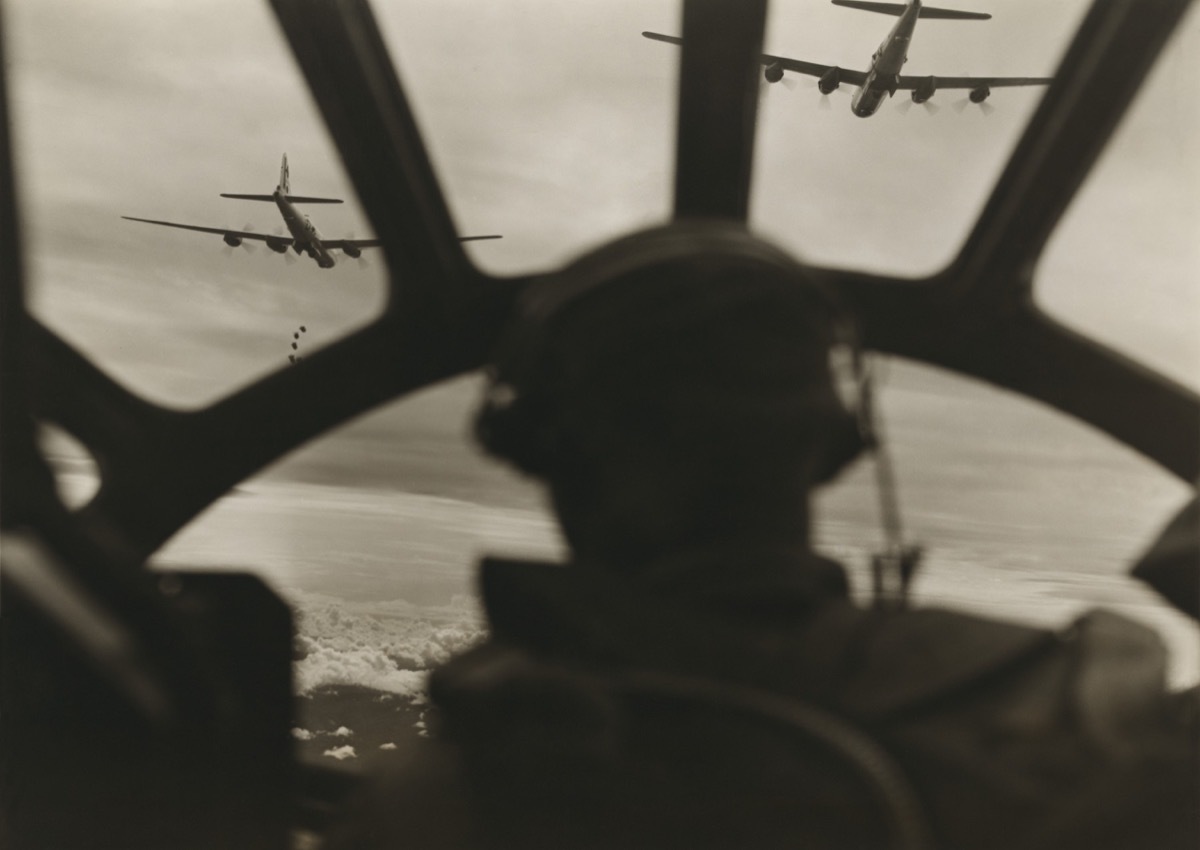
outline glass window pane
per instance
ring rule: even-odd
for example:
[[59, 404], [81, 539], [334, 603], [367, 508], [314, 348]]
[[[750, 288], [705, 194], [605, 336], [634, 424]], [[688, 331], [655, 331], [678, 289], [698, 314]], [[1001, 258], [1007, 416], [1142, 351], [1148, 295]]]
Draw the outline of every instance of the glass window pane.
[[1040, 305], [1058, 319], [1126, 353], [1194, 389], [1200, 389], [1200, 155], [1200, 104], [1191, 85], [1200, 73], [1200, 13], [1195, 4], [1166, 47], [1150, 77], [1051, 240], [1036, 273], [1036, 295]]
[[122, 220], [126, 216], [284, 236], [284, 219], [274, 203], [221, 198], [219, 192], [271, 194], [279, 182], [281, 157], [288, 152], [292, 193], [345, 199], [346, 204], [297, 205], [327, 238], [371, 235], [296, 66], [266, 3], [73, 2], [69, 0], [21, 0], [6, 5], [14, 129], [32, 307], [35, 314], [124, 384], [158, 402], [184, 406], [200, 405], [288, 362], [288, 357], [335, 339], [379, 313], [384, 298], [382, 256], [366, 269], [334, 252], [338, 265], [325, 270], [307, 256], [277, 253], [249, 237], [235, 248], [220, 235]]
[[[915, 601], [1038, 626], [1062, 626], [1089, 608], [1106, 607], [1148, 624], [1161, 634], [1172, 652], [1171, 675], [1176, 684], [1195, 683], [1200, 676], [1200, 652], [1194, 624], [1126, 574], [1130, 567], [1191, 494], [1188, 487], [1130, 449], [1057, 412], [1014, 394], [925, 365], [895, 359], [887, 361], [880, 397], [883, 422], [895, 465], [902, 517], [909, 537], [925, 546], [925, 558], [914, 587]], [[883, 543], [872, 462], [862, 459], [846, 476], [818, 496], [816, 534], [820, 547], [852, 568], [859, 597], [866, 599], [870, 588], [866, 565]]]
[[510, 273], [551, 268], [615, 235], [660, 222], [669, 216], [673, 182], [678, 50], [640, 37], [641, 30], [677, 30], [681, 16], [677, 0], [589, 0], [566, 3], [555, 0], [495, 3], [484, 0], [408, 0], [373, 4], [461, 233], [502, 233], [504, 240], [467, 245], [473, 259], [489, 272]]
[[484, 552], [543, 557], [556, 555], [561, 546], [544, 513], [540, 491], [530, 482], [482, 455], [467, 430], [481, 393], [481, 378], [468, 376], [426, 391], [364, 416], [307, 445], [245, 482], [182, 530], [154, 558], [156, 566], [253, 569], [272, 582], [286, 596], [336, 596], [349, 602], [401, 599], [421, 605], [446, 605], [457, 595], [474, 594], [473, 569]]
[[[815, 77], [786, 72], [778, 84], [763, 83], [751, 219], [758, 229], [813, 263], [905, 276], [922, 276], [940, 269], [954, 257], [973, 224], [1045, 90], [1045, 86], [993, 88], [990, 97], [979, 105], [968, 101], [966, 90], [940, 90], [920, 106], [903, 89], [884, 101], [875, 114], [864, 119], [850, 112], [855, 85], [844, 84], [828, 95], [821, 94]], [[905, 75], [1051, 77], [1089, 3], [1084, 0], [1048, 3], [1037, 0], [1013, 0], [1000, 4], [965, 1], [938, 5], [993, 14], [990, 20], [918, 20], [912, 35]], [[873, 54], [897, 22], [895, 18], [818, 1], [771, 4], [765, 50], [772, 55], [866, 72]]]
[[[293, 607], [298, 631], [294, 678], [298, 701], [299, 749], [304, 758], [323, 760], [350, 755], [343, 747], [354, 747], [356, 756], [369, 757], [383, 744], [410, 738], [423, 710], [425, 672], [481, 637], [482, 623], [476, 596], [476, 569], [482, 554], [560, 560], [563, 546], [535, 485], [482, 456], [466, 432], [481, 391], [481, 380], [471, 376], [442, 385], [358, 419], [241, 484], [172, 539], [152, 561], [157, 568], [250, 570], [265, 579]], [[344, 726], [353, 736], [334, 734]]]

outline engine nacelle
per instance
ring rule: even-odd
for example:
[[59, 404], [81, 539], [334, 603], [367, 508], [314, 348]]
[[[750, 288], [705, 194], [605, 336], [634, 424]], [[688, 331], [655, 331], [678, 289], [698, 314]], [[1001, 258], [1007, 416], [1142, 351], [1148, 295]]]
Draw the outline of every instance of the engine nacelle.
[[835, 67], [828, 70], [825, 74], [821, 76], [818, 82], [819, 91], [823, 94], [829, 94], [838, 89], [840, 84], [840, 68]]
[[779, 62], [775, 62], [766, 66], [764, 70], [764, 77], [767, 82], [772, 84], [780, 82], [783, 78], [784, 70]]
[[241, 237], [231, 234], [225, 234], [223, 237], [224, 242], [231, 247], [236, 247], [242, 244], [243, 240]]
[[990, 88], [988, 86], [984, 85], [971, 90], [969, 94], [969, 100], [973, 103], [979, 104], [985, 101], [989, 96], [991, 92]]
[[288, 241], [281, 239], [275, 239], [268, 237], [266, 243], [269, 249], [276, 253], [283, 254], [288, 250], [289, 245]]
[[935, 94], [937, 87], [935, 77], [929, 76], [921, 81], [912, 92], [912, 101], [918, 104], [927, 102]]
[[361, 257], [362, 252], [360, 247], [350, 244], [345, 244], [342, 248], [343, 252], [350, 258], [357, 258]]

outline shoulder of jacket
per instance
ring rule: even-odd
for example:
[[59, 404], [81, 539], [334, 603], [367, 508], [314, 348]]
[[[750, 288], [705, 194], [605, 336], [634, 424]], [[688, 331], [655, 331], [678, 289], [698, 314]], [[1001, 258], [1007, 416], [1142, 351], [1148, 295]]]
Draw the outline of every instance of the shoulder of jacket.
[[1168, 652], [1161, 637], [1149, 627], [1111, 611], [1096, 609], [1083, 614], [1063, 634], [1063, 640], [1072, 650], [1071, 698], [1076, 715], [1091, 738], [1115, 756], [1128, 755], [1141, 750], [1171, 725], [1167, 681]]

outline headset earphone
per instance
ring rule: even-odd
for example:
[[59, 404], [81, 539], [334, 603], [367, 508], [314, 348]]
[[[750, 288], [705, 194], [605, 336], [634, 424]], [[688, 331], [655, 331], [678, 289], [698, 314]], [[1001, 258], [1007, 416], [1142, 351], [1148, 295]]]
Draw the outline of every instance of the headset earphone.
[[865, 450], [874, 454], [885, 543], [883, 550], [872, 558], [873, 587], [876, 607], [903, 607], [922, 553], [920, 547], [904, 544], [896, 487], [890, 459], [877, 426], [872, 381], [851, 315], [843, 307], [835, 292], [814, 273], [768, 242], [729, 222], [698, 220], [643, 231], [618, 239], [579, 258], [559, 272], [531, 283], [517, 301], [516, 312], [499, 341], [489, 373], [489, 384], [475, 422], [476, 436], [485, 449], [532, 475], [546, 476], [553, 469], [559, 438], [547, 409], [555, 403], [553, 387], [543, 386], [538, 379], [550, 329], [559, 316], [596, 294], [634, 278], [637, 272], [688, 262], [724, 263], [749, 275], [763, 271], [790, 276], [830, 318], [829, 374], [844, 412], [844, 426], [833, 430], [813, 482], [826, 482]]
[[750, 275], [762, 271], [789, 276], [831, 319], [833, 342], [829, 356], [836, 391], [853, 424], [834, 448], [819, 479], [831, 477], [873, 442], [868, 404], [863, 404], [863, 394], [870, 389], [863, 379], [862, 359], [852, 321], [831, 289], [782, 250], [729, 222], [700, 220], [646, 230], [619, 239], [580, 257], [560, 272], [535, 281], [521, 294], [513, 317], [497, 345], [485, 398], [475, 420], [476, 437], [488, 451], [509, 461], [523, 471], [535, 475], [547, 474], [555, 454], [556, 435], [547, 424], [546, 406], [553, 403], [553, 388], [542, 386], [539, 378], [549, 330], [558, 317], [600, 292], [621, 286], [638, 272], [684, 262], [721, 263]]

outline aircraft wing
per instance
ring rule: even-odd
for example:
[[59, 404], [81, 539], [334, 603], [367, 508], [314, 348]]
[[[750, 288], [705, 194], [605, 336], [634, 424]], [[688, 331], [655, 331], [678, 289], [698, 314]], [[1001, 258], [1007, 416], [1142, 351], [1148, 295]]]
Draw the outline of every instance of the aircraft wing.
[[353, 248], [368, 248], [379, 247], [382, 241], [378, 239], [331, 239], [322, 237], [321, 242], [326, 248], [344, 250], [348, 247]]
[[[760, 54], [760, 62], [765, 66], [776, 65], [785, 70], [816, 77], [821, 77], [836, 67], [827, 65], [767, 54]], [[866, 77], [865, 72], [843, 69], [839, 69], [839, 82], [857, 86], [863, 85]], [[682, 44], [682, 38], [647, 31], [641, 34], [648, 39], [676, 45]]]
[[[1046, 85], [1054, 81], [1054, 77], [971, 77], [965, 76], [953, 77], [932, 76], [937, 89], [973, 89], [981, 87], [1008, 87]], [[928, 83], [931, 77], [927, 76], [900, 75], [898, 88], [902, 90], [912, 90]]]
[[125, 216], [121, 216], [123, 219], [188, 230], [225, 236], [232, 236], [240, 238], [265, 242], [269, 241], [279, 244], [290, 246], [294, 240], [289, 236], [277, 235], [193, 225]]
[[839, 83], [855, 86], [863, 86], [867, 76], [865, 72], [783, 57], [764, 54], [759, 59], [765, 66], [776, 65], [785, 70], [820, 78], [836, 68], [838, 72]]
[[[372, 248], [381, 246], [381, 240], [376, 238], [368, 239], [332, 239], [322, 238], [320, 242], [328, 248], [343, 250], [347, 247], [358, 248]], [[460, 242], [481, 240], [500, 239], [502, 235], [480, 235], [459, 237]]]

